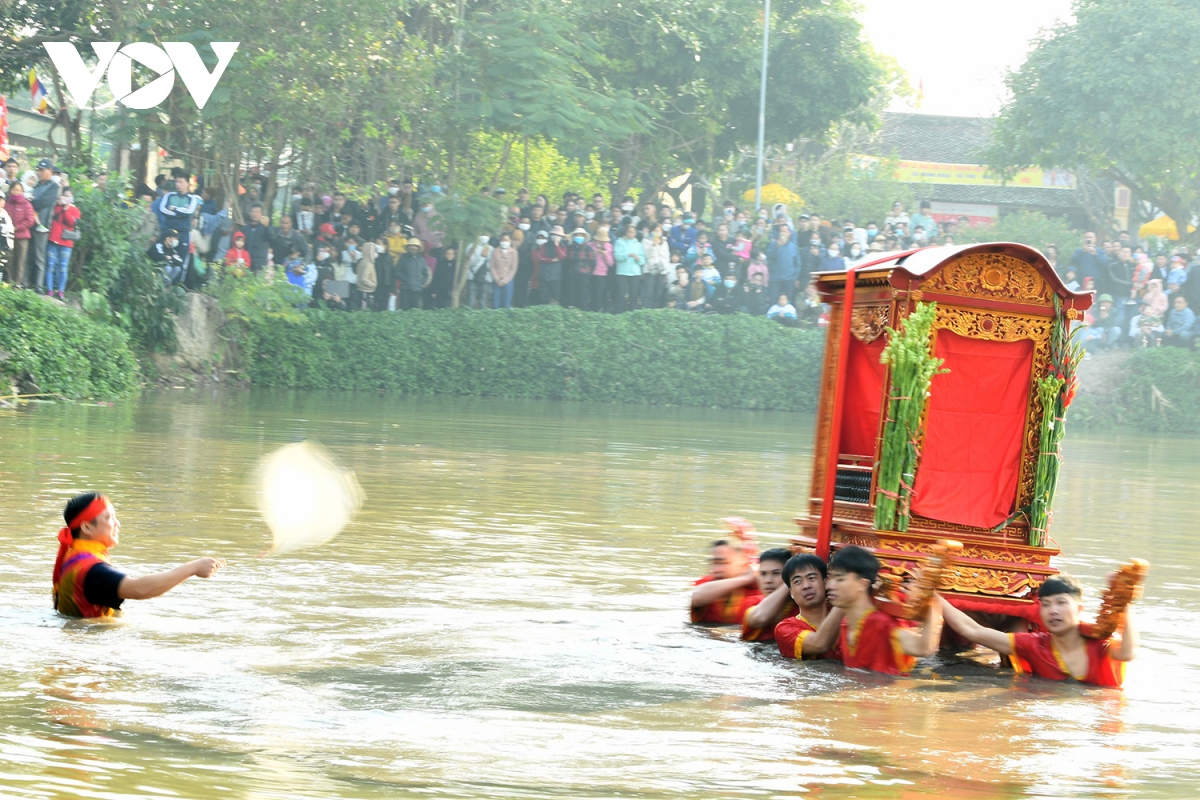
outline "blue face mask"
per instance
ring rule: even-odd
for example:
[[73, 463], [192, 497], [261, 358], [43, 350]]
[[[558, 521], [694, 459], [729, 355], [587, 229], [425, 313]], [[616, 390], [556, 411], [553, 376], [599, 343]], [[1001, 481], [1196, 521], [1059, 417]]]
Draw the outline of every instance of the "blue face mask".
[[573, 241], [578, 244], [582, 244], [585, 240], [585, 238], [581, 236], [578, 236], [574, 237]]
[[736, 285], [736, 280], [730, 279], [724, 280], [724, 285], [728, 288], [734, 288]]

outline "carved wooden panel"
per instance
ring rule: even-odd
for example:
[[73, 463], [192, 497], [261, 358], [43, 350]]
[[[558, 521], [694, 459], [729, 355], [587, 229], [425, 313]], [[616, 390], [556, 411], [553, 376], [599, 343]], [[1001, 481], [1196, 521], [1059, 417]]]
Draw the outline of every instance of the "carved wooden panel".
[[974, 253], [962, 257], [948, 264], [923, 283], [921, 288], [926, 291], [954, 294], [970, 297], [1003, 300], [1049, 306], [1052, 302], [1053, 289], [1041, 276], [1033, 266], [1013, 256], [1001, 253]]
[[884, 333], [885, 328], [889, 325], [890, 310], [888, 305], [875, 305], [873, 306], [855, 306], [852, 311], [851, 324], [851, 333], [858, 340], [865, 343], [871, 343]]

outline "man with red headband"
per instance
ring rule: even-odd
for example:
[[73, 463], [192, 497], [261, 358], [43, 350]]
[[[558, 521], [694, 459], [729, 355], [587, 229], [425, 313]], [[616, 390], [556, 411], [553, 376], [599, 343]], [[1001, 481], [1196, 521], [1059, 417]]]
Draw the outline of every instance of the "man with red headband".
[[118, 544], [120, 525], [112, 505], [104, 496], [96, 493], [85, 493], [70, 500], [64, 511], [66, 526], [59, 531], [59, 549], [53, 573], [55, 610], [67, 616], [93, 618], [114, 616], [125, 599], [147, 599], [160, 596], [192, 576], [208, 578], [224, 565], [223, 560], [207, 557], [198, 559], [163, 572], [141, 577], [131, 577], [113, 568], [108, 561], [108, 550]]

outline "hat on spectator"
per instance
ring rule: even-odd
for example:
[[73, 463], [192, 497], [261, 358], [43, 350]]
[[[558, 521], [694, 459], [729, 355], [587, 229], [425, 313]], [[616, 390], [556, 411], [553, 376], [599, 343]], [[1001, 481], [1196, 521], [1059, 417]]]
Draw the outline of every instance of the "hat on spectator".
[[332, 205], [332, 197], [329, 195], [323, 195], [321, 198], [321, 202], [325, 208], [330, 208]]
[[550, 231], [550, 235], [564, 236], [566, 235], [563, 229], [560, 225], [554, 225]]
[[549, 234], [544, 230], [540, 230], [535, 234], [535, 238], [544, 240], [549, 238]]
[[236, 241], [240, 239], [244, 242], [246, 238], [245, 234], [241, 231], [236, 231], [232, 236], [232, 241]]
[[403, 225], [401, 228], [401, 234], [406, 237], [412, 237], [414, 234], [414, 229], [409, 225]]
[[572, 236], [581, 235], [588, 237], [589, 235], [587, 231], [582, 227], [578, 227], [572, 231]]
[[1110, 304], [1114, 302], [1112, 296], [1108, 294], [1101, 294], [1098, 299], [1098, 303], [1108, 302]]
[[419, 248], [423, 248], [423, 243], [419, 238], [411, 237], [406, 240], [405, 245], [406, 248], [414, 247]]
[[327, 236], [336, 236], [336, 230], [331, 223], [323, 223], [319, 228], [319, 234]]
[[884, 243], [877, 238], [876, 240], [872, 242], [868, 248], [869, 252], [884, 252]]
[[53, 163], [49, 158], [43, 158], [38, 161], [36, 165], [36, 169], [40, 170], [45, 169], [49, 169], [53, 170], [55, 167]]
[[609, 232], [609, 228], [605, 226], [598, 227], [594, 237], [594, 241], [605, 242], [610, 242]]

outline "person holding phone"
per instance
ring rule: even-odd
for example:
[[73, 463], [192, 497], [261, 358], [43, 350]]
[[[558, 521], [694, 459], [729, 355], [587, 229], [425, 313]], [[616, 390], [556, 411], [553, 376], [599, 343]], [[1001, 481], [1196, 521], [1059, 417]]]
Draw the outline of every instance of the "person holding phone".
[[74, 205], [72, 193], [68, 190], [60, 194], [53, 213], [48, 237], [46, 287], [47, 295], [65, 300], [65, 291], [73, 245], [82, 236], [77, 226], [81, 216], [80, 210]]

